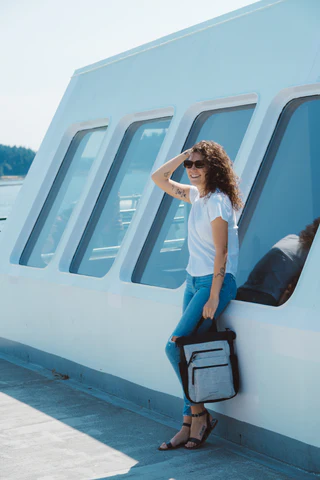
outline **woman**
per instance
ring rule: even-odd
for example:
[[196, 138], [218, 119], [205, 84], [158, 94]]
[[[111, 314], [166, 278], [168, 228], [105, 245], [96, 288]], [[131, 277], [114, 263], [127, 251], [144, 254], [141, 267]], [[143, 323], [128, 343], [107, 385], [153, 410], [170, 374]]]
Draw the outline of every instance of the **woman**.
[[[235, 211], [242, 207], [237, 177], [233, 170], [232, 163], [222, 146], [212, 141], [202, 141], [166, 163], [152, 175], [152, 179], [160, 188], [173, 197], [192, 204], [188, 225], [189, 262], [187, 268], [187, 278], [183, 304], [183, 314], [166, 347], [166, 353], [181, 382], [179, 371], [180, 352], [175, 342], [179, 336], [190, 335], [194, 330], [202, 316], [205, 320], [197, 332], [204, 333], [216, 325], [212, 324], [236, 295], [235, 277], [239, 251]], [[183, 445], [188, 449], [198, 448], [203, 444], [217, 423], [204, 408], [204, 404], [193, 404], [184, 397], [183, 425], [181, 429], [169, 442], [161, 445], [158, 450], [165, 450], [177, 448]], [[171, 175], [183, 162], [187, 172], [191, 185], [184, 185], [170, 179]]]

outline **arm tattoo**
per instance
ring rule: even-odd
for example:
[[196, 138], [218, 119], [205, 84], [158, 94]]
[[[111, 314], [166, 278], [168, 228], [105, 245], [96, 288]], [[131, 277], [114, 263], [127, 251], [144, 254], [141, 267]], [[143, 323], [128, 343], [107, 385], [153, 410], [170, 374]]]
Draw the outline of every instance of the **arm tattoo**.
[[224, 266], [220, 268], [220, 272], [218, 274], [214, 275], [214, 278], [216, 278], [220, 276], [223, 278], [224, 276], [225, 278], [226, 266], [226, 262], [225, 260]]
[[182, 188], [177, 188], [174, 186], [172, 186], [172, 190], [175, 192], [173, 193], [179, 196], [183, 199], [183, 198], [187, 198], [185, 190], [181, 189]]
[[169, 170], [168, 172], [165, 172], [164, 174], [165, 179], [166, 178], [170, 177], [171, 173]]
[[221, 267], [220, 270], [220, 272], [219, 273], [215, 275], [215, 279], [216, 278], [220, 276], [223, 278], [225, 275], [225, 267]]

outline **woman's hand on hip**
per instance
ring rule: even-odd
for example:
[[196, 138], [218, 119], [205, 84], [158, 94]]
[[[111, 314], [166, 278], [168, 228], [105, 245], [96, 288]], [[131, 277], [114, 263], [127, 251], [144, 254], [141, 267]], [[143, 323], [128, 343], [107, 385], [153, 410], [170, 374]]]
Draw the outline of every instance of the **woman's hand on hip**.
[[216, 312], [219, 302], [219, 298], [212, 297], [211, 296], [205, 305], [204, 305], [202, 314], [204, 318], [210, 318], [213, 320], [215, 312]]

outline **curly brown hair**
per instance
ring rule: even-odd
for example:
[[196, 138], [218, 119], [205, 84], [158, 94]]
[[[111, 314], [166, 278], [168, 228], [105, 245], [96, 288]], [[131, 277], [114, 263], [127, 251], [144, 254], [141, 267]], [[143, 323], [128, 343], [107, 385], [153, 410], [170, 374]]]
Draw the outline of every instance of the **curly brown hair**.
[[308, 250], [310, 249], [315, 235], [319, 226], [320, 222], [320, 217], [319, 217], [315, 219], [314, 220], [311, 224], [307, 225], [305, 229], [300, 232], [299, 236], [299, 240], [302, 247]]
[[228, 196], [234, 209], [239, 210], [243, 205], [239, 188], [239, 179], [233, 169], [233, 164], [222, 146], [216, 142], [203, 140], [197, 143], [192, 147], [191, 152], [200, 153], [208, 167], [208, 170], [206, 174], [206, 189], [205, 194], [207, 195], [211, 192], [213, 193], [218, 189]]

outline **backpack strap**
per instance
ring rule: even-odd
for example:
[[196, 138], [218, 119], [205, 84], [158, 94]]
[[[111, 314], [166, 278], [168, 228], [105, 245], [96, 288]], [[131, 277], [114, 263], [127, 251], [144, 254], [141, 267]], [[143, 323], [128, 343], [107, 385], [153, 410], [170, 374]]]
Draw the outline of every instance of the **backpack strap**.
[[[199, 329], [205, 320], [205, 319], [202, 315], [201, 317], [195, 328], [193, 332], [193, 334], [196, 334]], [[216, 321], [215, 323], [215, 318], [213, 318], [211, 328], [210, 326], [209, 332], [217, 332]]]

